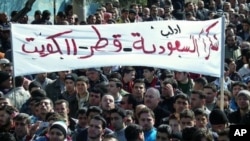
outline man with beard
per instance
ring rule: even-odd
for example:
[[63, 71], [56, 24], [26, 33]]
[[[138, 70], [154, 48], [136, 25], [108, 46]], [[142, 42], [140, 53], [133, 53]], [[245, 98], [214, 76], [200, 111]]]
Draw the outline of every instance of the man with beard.
[[240, 122], [246, 114], [247, 113], [250, 111], [249, 105], [250, 101], [250, 92], [247, 90], [242, 90], [240, 91], [239, 91], [237, 96], [236, 97], [236, 102], [238, 106], [238, 109], [237, 110], [233, 112], [228, 115], [229, 122], [232, 124], [239, 124]]
[[232, 59], [237, 60], [241, 55], [241, 51], [239, 45], [238, 47], [237, 39], [236, 35], [227, 35], [226, 37], [226, 41], [225, 54], [225, 58], [234, 58]]
[[106, 120], [101, 116], [98, 115], [94, 117], [90, 120], [88, 131], [88, 141], [102, 141], [102, 137], [104, 134], [104, 133], [106, 126]]

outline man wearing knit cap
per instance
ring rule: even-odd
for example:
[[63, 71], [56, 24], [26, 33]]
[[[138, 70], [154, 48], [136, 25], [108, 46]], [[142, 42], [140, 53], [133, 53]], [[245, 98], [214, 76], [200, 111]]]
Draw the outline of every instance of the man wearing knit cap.
[[49, 129], [49, 140], [65, 141], [67, 138], [67, 129], [68, 131], [66, 123], [61, 121], [57, 121], [53, 123]]
[[98, 84], [101, 84], [108, 85], [108, 80], [106, 76], [101, 72], [100, 68], [89, 68], [86, 73], [87, 76], [89, 80], [90, 88], [92, 88]]
[[64, 100], [68, 101], [69, 105], [69, 116], [75, 118], [76, 116], [76, 112], [74, 112], [78, 110], [78, 102], [76, 96], [77, 92], [76, 91], [76, 86], [75, 88], [76, 83], [77, 75], [73, 73], [72, 73], [65, 75], [65, 90], [59, 98], [60, 99], [66, 99]]
[[223, 130], [228, 127], [229, 121], [224, 111], [222, 111], [219, 109], [216, 109], [212, 110], [209, 116], [209, 121], [211, 125], [212, 131], [216, 132], [222, 130]]
[[246, 113], [250, 112], [250, 92], [247, 90], [242, 90], [240, 91], [239, 91], [237, 96], [236, 97], [236, 102], [238, 106], [238, 109], [237, 110], [233, 112], [228, 115], [229, 122], [235, 124], [239, 124], [242, 119], [246, 114]]

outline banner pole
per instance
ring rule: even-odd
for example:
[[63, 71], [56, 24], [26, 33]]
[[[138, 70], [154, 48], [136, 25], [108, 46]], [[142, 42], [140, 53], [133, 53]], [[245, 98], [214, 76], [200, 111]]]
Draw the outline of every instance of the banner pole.
[[14, 51], [13, 47], [14, 49], [13, 42], [13, 26], [12, 28], [13, 23], [10, 23], [10, 27], [11, 33], [10, 37], [11, 39], [10, 38], [11, 42], [11, 56], [12, 60], [11, 61], [13, 69], [11, 76], [12, 74], [12, 84], [14, 85], [12, 85], [14, 92], [14, 103], [11, 104], [16, 105], [17, 101], [16, 94], [16, 89], [15, 91], [16, 86], [15, 83], [16, 85], [15, 78], [16, 77], [15, 73], [16, 75], [15, 71], [14, 66], [15, 68], [14, 55]]
[[221, 46], [221, 66], [220, 71], [221, 69], [220, 84], [220, 97], [221, 95], [220, 104], [220, 108], [223, 112], [224, 110], [224, 66], [225, 58], [224, 60], [225, 56], [225, 17], [223, 13], [222, 17], [221, 28], [222, 26], [221, 33], [221, 44], [220, 42]]

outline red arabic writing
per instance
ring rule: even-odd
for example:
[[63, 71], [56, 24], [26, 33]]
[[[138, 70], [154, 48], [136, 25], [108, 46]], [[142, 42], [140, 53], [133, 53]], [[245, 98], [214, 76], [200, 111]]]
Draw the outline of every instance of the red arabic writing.
[[[116, 34], [112, 35], [112, 42], [106, 37], [101, 35], [101, 33], [96, 26], [90, 26], [93, 30], [97, 37], [97, 40], [94, 45], [89, 46], [91, 47], [80, 46], [76, 43], [75, 39], [71, 39], [65, 38], [64, 40], [66, 47], [67, 52], [65, 53], [68, 55], [76, 55], [80, 56], [79, 59], [86, 59], [92, 57], [97, 52], [107, 52], [106, 48], [112, 44], [114, 48], [113, 50], [107, 50], [110, 52], [131, 52], [134, 50], [141, 51], [145, 54], [155, 54], [155, 53], [163, 55], [166, 54], [169, 56], [173, 55], [175, 53], [184, 53], [182, 52], [191, 53], [195, 53], [200, 57], [200, 51], [201, 47], [198, 47], [198, 42], [202, 41], [203, 46], [205, 51], [208, 55], [204, 59], [208, 60], [210, 56], [212, 51], [219, 51], [219, 42], [215, 34], [211, 35], [210, 31], [218, 24], [218, 20], [206, 28], [201, 30], [198, 36], [190, 35], [190, 39], [193, 43], [191, 45], [187, 45], [183, 42], [177, 39], [171, 41], [167, 40], [165, 45], [158, 45], [152, 44], [151, 46], [145, 45], [145, 40], [143, 36], [138, 32], [131, 32], [131, 37], [135, 38], [132, 43], [131, 48], [125, 48], [121, 42], [122, 36], [121, 34]], [[58, 38], [63, 38], [63, 36], [67, 34], [72, 33], [72, 31], [67, 31], [59, 33], [46, 37], [46, 38], [52, 42], [44, 44], [40, 46], [33, 46], [35, 47], [30, 46], [32, 41], [33, 43], [38, 39], [31, 37], [25, 39], [26, 42], [22, 45], [22, 52], [29, 54], [34, 53], [38, 53], [41, 57], [45, 57], [57, 53], [64, 55], [63, 50], [61, 46], [64, 46], [61, 41], [59, 45]], [[167, 26], [169, 31], [165, 31], [161, 30], [160, 35], [168, 38], [170, 35], [177, 34], [181, 34], [181, 29], [179, 25], [176, 25], [176, 27]], [[89, 49], [88, 53], [85, 55], [79, 53], [79, 49]]]

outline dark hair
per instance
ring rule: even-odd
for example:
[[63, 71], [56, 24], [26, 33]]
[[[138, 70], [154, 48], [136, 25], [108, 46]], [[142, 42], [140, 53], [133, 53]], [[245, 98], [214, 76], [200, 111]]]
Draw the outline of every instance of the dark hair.
[[212, 89], [213, 92], [217, 92], [217, 90], [216, 85], [212, 83], [208, 83], [208, 84], [203, 87], [205, 88]]
[[44, 10], [42, 13], [42, 18], [45, 19], [52, 14], [51, 13], [49, 10]]
[[165, 133], [166, 133], [169, 139], [172, 133], [172, 130], [170, 126], [167, 124], [162, 124], [160, 125], [159, 125], [157, 129], [157, 134], [158, 132]]
[[127, 97], [127, 102], [128, 104], [132, 104], [132, 107], [134, 110], [137, 104], [137, 102], [135, 98], [132, 94], [126, 94], [124, 95], [123, 96], [123, 97]]
[[96, 112], [100, 114], [101, 116], [102, 112], [102, 109], [98, 106], [92, 106], [88, 107], [86, 114], [87, 118], [91, 112]]
[[138, 114], [138, 118], [139, 118], [141, 114], [146, 113], [147, 113], [153, 117], [154, 118], [155, 118], [155, 114], [154, 113], [150, 108], [146, 107], [144, 108], [142, 108]]
[[61, 11], [60, 10], [57, 14], [58, 17], [62, 18], [66, 18], [66, 16], [65, 12]]
[[172, 87], [176, 89], [177, 87], [178, 89], [178, 81], [177, 83], [176, 79], [172, 78], [167, 78], [167, 79], [163, 81], [163, 85], [167, 85], [168, 84], [172, 85]]
[[42, 89], [37, 89], [31, 92], [31, 96], [32, 98], [39, 97], [46, 97], [46, 91]]
[[208, 115], [205, 110], [201, 108], [198, 108], [194, 110], [194, 113], [195, 117], [200, 115], [205, 116], [208, 118]]
[[28, 88], [29, 92], [31, 92], [32, 88], [37, 87], [41, 88], [42, 87], [40, 83], [36, 81], [32, 81], [29, 85]]
[[101, 88], [95, 86], [91, 88], [90, 87], [89, 93], [93, 92], [92, 93], [100, 94], [100, 98], [101, 97], [105, 94], [104, 93]]
[[78, 110], [77, 113], [77, 117], [80, 115], [86, 115], [87, 111], [87, 108], [82, 108]]
[[116, 108], [113, 109], [109, 111], [110, 114], [115, 113], [116, 113], [122, 117], [122, 118], [126, 117], [126, 113], [125, 110], [124, 110], [121, 108], [116, 107]]
[[120, 80], [121, 82], [122, 80], [122, 75], [118, 72], [112, 72], [109, 76], [109, 78], [116, 78]]
[[13, 120], [16, 121], [25, 121], [26, 124], [31, 124], [31, 120], [29, 115], [25, 113], [20, 113], [14, 117]]
[[15, 79], [15, 86], [18, 87], [22, 86], [24, 81], [24, 77], [22, 76], [16, 76]]
[[134, 114], [135, 113], [131, 110], [125, 110], [126, 117], [127, 116], [132, 116], [130, 117], [134, 120], [135, 119]]
[[182, 99], [186, 101], [188, 101], [189, 105], [190, 104], [190, 100], [188, 96], [186, 94], [182, 93], [179, 94], [175, 96], [174, 97], [174, 103], [175, 103], [177, 99]]
[[247, 89], [247, 85], [246, 87], [245, 83], [238, 81], [234, 81], [232, 84], [231, 89], [233, 89], [233, 87], [238, 86], [242, 87], [243, 89]]
[[124, 76], [124, 74], [127, 74], [133, 71], [135, 71], [135, 69], [134, 68], [130, 66], [127, 66], [123, 68], [122, 71], [122, 76]]
[[122, 88], [123, 87], [123, 83], [117, 78], [111, 78], [110, 77], [109, 82], [111, 81], [115, 82], [116, 86], [117, 87]]
[[180, 113], [180, 119], [184, 118], [188, 118], [195, 119], [195, 115], [193, 111], [191, 110], [186, 110], [188, 109], [184, 110]]
[[125, 131], [125, 137], [127, 141], [137, 141], [138, 138], [141, 133], [143, 133], [143, 128], [137, 124], [131, 124], [126, 127], [124, 133]]
[[204, 91], [198, 90], [193, 90], [192, 89], [191, 94], [197, 94], [200, 100], [201, 99], [206, 99], [206, 93], [205, 95]]
[[155, 71], [155, 68], [153, 67], [143, 67], [143, 71], [145, 68], [145, 70], [149, 70], [150, 72]]
[[204, 87], [207, 83], [208, 85], [207, 79], [204, 77], [200, 77], [194, 80], [195, 84], [196, 83], [202, 84]]
[[133, 88], [135, 84], [138, 83], [142, 83], [145, 87], [145, 83], [144, 79], [138, 78], [140, 79], [135, 79], [134, 82]]
[[206, 140], [207, 141], [213, 141], [213, 137], [212, 132], [206, 129], [201, 128], [199, 129], [193, 133], [192, 140], [193, 141], [201, 141], [201, 139], [205, 138]]
[[63, 99], [58, 99], [60, 100], [56, 100], [54, 104], [55, 105], [59, 105], [63, 103], [65, 103], [67, 108], [69, 108], [69, 102], [67, 100]]
[[195, 127], [185, 127], [182, 131], [182, 137], [183, 141], [194, 141], [192, 139], [195, 132], [199, 130], [199, 128]]
[[92, 119], [101, 121], [102, 123], [102, 127], [104, 130], [107, 126], [107, 123], [105, 119], [100, 115], [97, 115], [92, 118]]
[[64, 117], [60, 114], [56, 112], [51, 112], [47, 113], [45, 117], [45, 121], [49, 122], [50, 120], [57, 121], [65, 121], [65, 117]]

